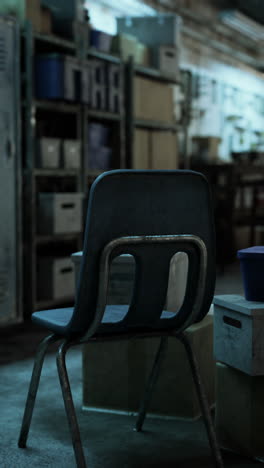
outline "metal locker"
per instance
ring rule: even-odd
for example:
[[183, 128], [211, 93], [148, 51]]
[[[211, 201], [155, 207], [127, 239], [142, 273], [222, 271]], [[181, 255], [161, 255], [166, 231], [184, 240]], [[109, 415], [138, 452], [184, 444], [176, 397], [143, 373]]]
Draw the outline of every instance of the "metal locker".
[[21, 222], [21, 169], [20, 146], [20, 100], [19, 89], [20, 85], [19, 74], [20, 51], [19, 46], [20, 41], [18, 25], [13, 19], [0, 17], [0, 324], [4, 324], [18, 322], [21, 317], [21, 233], [22, 229]]

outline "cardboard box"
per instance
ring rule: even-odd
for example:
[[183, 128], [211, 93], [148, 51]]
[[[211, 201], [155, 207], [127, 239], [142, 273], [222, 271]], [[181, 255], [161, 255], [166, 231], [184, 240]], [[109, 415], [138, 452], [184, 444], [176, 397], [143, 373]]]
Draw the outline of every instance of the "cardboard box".
[[134, 169], [150, 169], [150, 132], [146, 130], [136, 129], [134, 132], [133, 156], [132, 167]]
[[160, 170], [173, 170], [178, 168], [178, 158], [177, 137], [175, 133], [168, 131], [151, 131], [150, 159], [150, 163], [151, 169]]
[[[145, 384], [152, 366], [155, 353], [160, 339], [154, 338], [126, 340], [116, 342], [92, 343], [84, 345], [83, 350], [83, 408], [92, 409], [133, 412], [137, 412], [143, 393]], [[170, 338], [166, 355], [154, 393], [147, 414], [154, 414], [162, 416], [181, 417], [194, 419], [200, 416], [200, 409], [184, 347], [178, 340]], [[213, 325], [211, 316], [207, 316], [203, 321], [190, 327], [187, 333], [194, 349], [210, 405], [215, 403], [215, 364], [213, 358]], [[107, 377], [107, 385], [104, 384]]]
[[176, 79], [179, 78], [180, 71], [179, 68], [179, 49], [174, 46], [168, 46], [164, 45], [159, 47], [155, 54], [156, 60], [156, 65], [159, 70], [165, 74], [171, 76]]
[[[116, 342], [89, 343], [83, 346], [83, 408], [132, 412], [138, 410], [145, 384], [152, 366], [155, 353], [159, 343], [159, 339], [155, 338], [144, 339], [124, 340]], [[185, 350], [183, 346], [178, 340], [170, 338], [167, 352], [154, 393], [149, 412], [165, 416], [192, 418], [200, 417], [200, 409]], [[213, 321], [211, 315], [207, 315], [203, 321], [190, 327], [186, 331], [194, 349], [210, 406], [215, 403], [215, 365], [213, 357]], [[110, 275], [107, 304], [130, 304], [135, 274], [135, 261], [130, 255], [121, 255], [113, 260], [110, 270]], [[166, 309], [176, 313], [182, 302], [184, 295], [188, 262], [184, 253], [178, 253], [172, 259], [169, 277]], [[71, 256], [75, 266], [77, 285], [81, 266], [82, 252], [77, 252]], [[104, 384], [107, 377], [107, 386]]]
[[134, 79], [134, 115], [136, 119], [156, 120], [162, 122], [173, 122], [173, 89], [168, 85], [136, 76]]
[[38, 218], [38, 232], [41, 234], [51, 234], [78, 233], [82, 231], [82, 201], [83, 195], [80, 193], [39, 193], [39, 201], [37, 210]]
[[214, 297], [214, 351], [215, 359], [242, 371], [250, 375], [264, 375], [264, 342], [263, 338], [264, 332], [264, 303], [247, 301], [243, 296], [235, 295], [220, 295]]
[[111, 52], [120, 55], [123, 60], [126, 61], [132, 56], [132, 57], [136, 57], [137, 53], [137, 46], [138, 42], [136, 37], [132, 35], [128, 34], [119, 34], [115, 36], [114, 36], [112, 40], [112, 43]]
[[201, 162], [209, 163], [212, 162], [217, 162], [218, 158], [218, 150], [220, 142], [221, 142], [221, 138], [208, 136], [209, 137], [199, 136], [193, 136], [192, 139], [192, 155], [197, 159], [198, 157]]
[[40, 16], [41, 20], [40, 31], [42, 34], [46, 34], [48, 35], [52, 33], [52, 14], [50, 9], [42, 6], [41, 9]]
[[219, 443], [222, 447], [247, 456], [257, 458], [264, 459], [264, 434], [263, 430], [264, 410], [263, 400], [264, 388], [264, 376], [250, 376], [238, 370], [223, 364], [217, 363], [216, 382], [216, 414], [215, 421], [217, 436]]
[[136, 64], [141, 65], [147, 67], [149, 67], [151, 63], [150, 52], [149, 48], [145, 45], [139, 42], [137, 44], [136, 51], [136, 55], [134, 56], [134, 60]]
[[50, 257], [48, 258], [43, 258], [39, 260], [38, 265], [37, 283], [38, 299], [61, 299], [70, 297], [74, 297], [74, 267], [69, 257], [61, 258], [54, 258]]
[[39, 32], [41, 31], [41, 11], [40, 0], [1, 0], [0, 5], [0, 15], [7, 15], [16, 16], [23, 26], [25, 20], [29, 20], [32, 24], [34, 31]]
[[25, 17], [27, 20], [31, 21], [33, 29], [38, 32], [42, 31], [41, 30], [41, 9], [40, 0], [26, 0]]

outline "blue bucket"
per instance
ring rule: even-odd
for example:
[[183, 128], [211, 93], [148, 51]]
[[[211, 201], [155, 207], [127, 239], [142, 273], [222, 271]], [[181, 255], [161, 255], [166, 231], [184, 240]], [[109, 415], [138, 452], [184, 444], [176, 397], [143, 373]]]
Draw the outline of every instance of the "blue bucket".
[[256, 246], [244, 249], [237, 252], [237, 257], [239, 258], [243, 281], [245, 296], [246, 300], [251, 301], [255, 301], [264, 302], [264, 246]]

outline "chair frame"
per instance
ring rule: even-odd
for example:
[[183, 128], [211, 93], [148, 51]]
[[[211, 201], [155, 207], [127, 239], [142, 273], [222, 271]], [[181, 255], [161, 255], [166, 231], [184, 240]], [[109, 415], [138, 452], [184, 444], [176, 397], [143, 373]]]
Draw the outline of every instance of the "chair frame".
[[[214, 428], [207, 399], [200, 375], [196, 359], [189, 340], [184, 331], [190, 325], [196, 321], [201, 309], [205, 286], [207, 258], [207, 249], [202, 239], [196, 236], [188, 235], [165, 235], [160, 236], [132, 236], [115, 239], [108, 243], [103, 250], [100, 260], [99, 281], [98, 300], [93, 322], [83, 336], [72, 338], [64, 338], [56, 333], [48, 336], [40, 343], [36, 354], [26, 404], [18, 444], [19, 448], [25, 448], [27, 441], [37, 393], [44, 359], [49, 345], [56, 342], [60, 342], [57, 349], [57, 368], [75, 456], [77, 468], [87, 468], [84, 455], [78, 423], [74, 406], [66, 364], [66, 353], [70, 347], [88, 342], [109, 341], [124, 339], [155, 337], [161, 337], [160, 342], [143, 396], [136, 423], [136, 430], [141, 432], [148, 407], [157, 380], [169, 337], [173, 337], [181, 341], [185, 348], [205, 424], [216, 468], [223, 468], [223, 463]], [[183, 324], [177, 329], [171, 329], [159, 331], [122, 333], [113, 335], [96, 335], [97, 330], [102, 321], [106, 304], [111, 255], [116, 248], [124, 249], [128, 246], [156, 242], [161, 243], [170, 242], [192, 244], [198, 249], [200, 255], [198, 284], [193, 309]]]

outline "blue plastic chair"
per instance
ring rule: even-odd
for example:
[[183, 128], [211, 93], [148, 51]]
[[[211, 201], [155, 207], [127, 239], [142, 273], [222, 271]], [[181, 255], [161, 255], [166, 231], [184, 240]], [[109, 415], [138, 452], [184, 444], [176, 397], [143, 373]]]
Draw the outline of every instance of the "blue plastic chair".
[[[185, 347], [194, 379], [216, 466], [223, 466], [208, 405], [193, 352], [184, 330], [192, 324], [201, 321], [209, 310], [213, 297], [215, 282], [215, 244], [213, 219], [210, 195], [207, 181], [201, 174], [190, 171], [150, 171], [118, 170], [104, 173], [96, 179], [91, 188], [87, 216], [81, 269], [74, 307], [36, 312], [31, 316], [34, 322], [52, 332], [40, 345], [36, 355], [19, 441], [19, 447], [25, 447], [30, 425], [44, 357], [50, 343], [58, 341], [57, 366], [77, 464], [79, 468], [86, 465], [65, 362], [66, 352], [71, 346], [91, 341], [138, 337], [161, 337], [160, 344], [143, 398], [136, 425], [137, 431], [141, 430], [150, 398], [153, 390], [169, 336], [179, 339]], [[115, 257], [124, 253], [133, 255], [136, 267], [133, 294], [130, 306], [111, 306], [106, 304], [110, 264]], [[185, 297], [179, 311], [175, 313], [164, 311], [171, 258], [178, 252], [185, 252], [188, 256], [188, 271]]]

